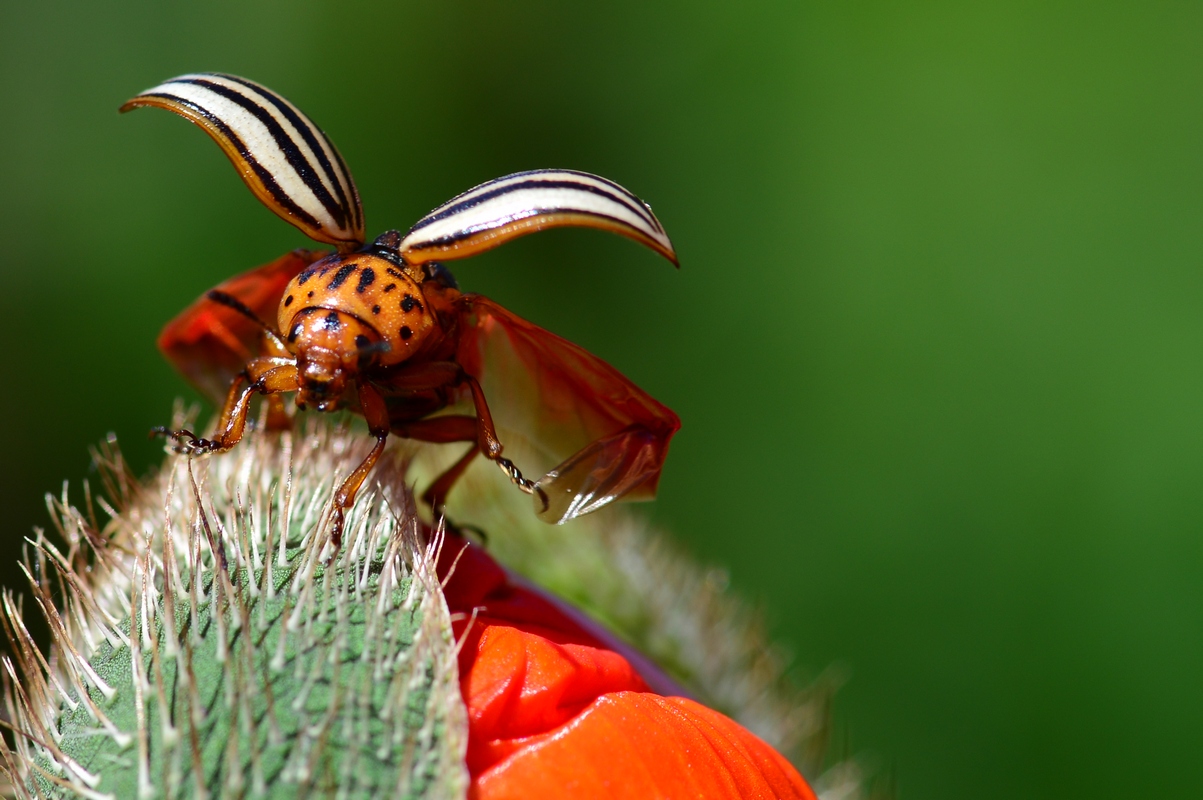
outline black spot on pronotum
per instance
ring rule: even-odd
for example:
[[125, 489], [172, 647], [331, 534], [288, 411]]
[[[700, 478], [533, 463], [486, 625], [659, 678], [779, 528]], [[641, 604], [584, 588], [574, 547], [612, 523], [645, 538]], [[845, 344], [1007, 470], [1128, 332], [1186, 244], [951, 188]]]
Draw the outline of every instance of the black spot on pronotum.
[[283, 304], [286, 308], [291, 305], [294, 299], [293, 295], [288, 295], [285, 299]]
[[325, 330], [335, 331], [339, 330], [341, 323], [338, 312], [334, 311], [330, 311], [325, 318]]
[[357, 267], [354, 263], [342, 266], [335, 274], [333, 278], [329, 283], [327, 288], [333, 290], [337, 289], [346, 281], [348, 277], [356, 271]]
[[402, 340], [408, 340], [412, 337], [413, 333], [409, 326], [401, 326], [399, 333]]
[[309, 290], [306, 297], [311, 298], [314, 296], [315, 292], [313, 290]]
[[371, 267], [366, 267], [360, 273], [359, 280], [356, 289], [357, 293], [362, 294], [368, 287], [374, 283], [376, 276], [375, 272]]
[[377, 315], [381, 312], [381, 307], [378, 305], [374, 305], [371, 310], [372, 310], [373, 315]]
[[407, 313], [412, 311], [418, 303], [412, 294], [407, 293], [402, 300], [400, 304], [401, 310]]
[[297, 281], [298, 285], [304, 285], [315, 273], [315, 269], [306, 269], [299, 274]]
[[362, 350], [368, 347], [371, 343], [370, 339], [366, 336], [362, 334], [358, 334], [355, 338], [355, 345], [358, 350]]
[[397, 285], [394, 283], [389, 283], [384, 287], [383, 291], [386, 293], [390, 292], [395, 289]]
[[392, 276], [399, 279], [404, 279], [404, 274], [398, 271], [391, 267], [386, 267], [386, 271]]

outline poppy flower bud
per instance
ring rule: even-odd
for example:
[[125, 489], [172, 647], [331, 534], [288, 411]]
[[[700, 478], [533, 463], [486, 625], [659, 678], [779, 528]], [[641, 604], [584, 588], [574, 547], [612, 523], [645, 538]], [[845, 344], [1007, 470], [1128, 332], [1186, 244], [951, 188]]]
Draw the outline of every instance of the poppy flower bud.
[[158, 474], [141, 483], [130, 476], [112, 440], [101, 447], [96, 458], [107, 499], [85, 493], [48, 499], [59, 542], [37, 532], [24, 562], [35, 607], [51, 633], [44, 656], [12, 591], [0, 598], [10, 654], [1, 660], [8, 731], [0, 743], [0, 767], [12, 780], [6, 796], [114, 798], [333, 795], [352, 797], [699, 797], [815, 797], [786, 758], [735, 721], [695, 701], [651, 661], [576, 610], [506, 571], [482, 548], [419, 522], [402, 451], [391, 451], [347, 517], [341, 549], [332, 548], [328, 533], [337, 478], [363, 459], [366, 437], [318, 417], [293, 433], [250, 432], [240, 447], [218, 457], [171, 456]]

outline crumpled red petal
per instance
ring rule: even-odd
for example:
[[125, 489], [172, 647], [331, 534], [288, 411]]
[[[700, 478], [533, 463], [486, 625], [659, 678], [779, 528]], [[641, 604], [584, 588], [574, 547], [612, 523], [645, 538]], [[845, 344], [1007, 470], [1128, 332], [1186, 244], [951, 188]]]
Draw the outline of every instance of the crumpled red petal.
[[459, 657], [461, 688], [469, 716], [468, 764], [474, 800], [586, 798], [815, 798], [798, 772], [777, 752], [734, 721], [687, 698], [662, 696], [649, 690], [649, 683], [665, 685], [663, 678], [641, 675], [623, 653], [626, 648], [606, 633], [580, 622], [548, 596], [514, 581], [483, 550], [449, 534], [439, 565], [440, 576], [451, 574], [444, 589], [448, 605], [457, 618], [455, 633], [464, 640]]

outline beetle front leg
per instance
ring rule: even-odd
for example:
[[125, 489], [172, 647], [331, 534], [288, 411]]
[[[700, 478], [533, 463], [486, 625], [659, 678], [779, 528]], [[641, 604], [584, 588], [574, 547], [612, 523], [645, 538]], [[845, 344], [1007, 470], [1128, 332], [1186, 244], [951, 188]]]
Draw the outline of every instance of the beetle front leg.
[[255, 394], [274, 395], [282, 392], [295, 391], [298, 387], [298, 378], [295, 362], [284, 358], [268, 357], [252, 360], [243, 372], [236, 377], [230, 388], [218, 426], [219, 433], [212, 439], [203, 438], [186, 429], [173, 431], [163, 427], [152, 428], [152, 435], [161, 435], [174, 440], [173, 449], [177, 452], [196, 455], [226, 451], [238, 443], [243, 435], [251, 397]]
[[358, 381], [358, 398], [371, 434], [376, 437], [376, 445], [356, 468], [344, 481], [334, 497], [334, 517], [330, 540], [336, 549], [341, 546], [346, 511], [353, 506], [355, 498], [367, 475], [374, 466], [383, 452], [390, 428], [388, 410], [383, 398], [377, 390], [363, 381]]

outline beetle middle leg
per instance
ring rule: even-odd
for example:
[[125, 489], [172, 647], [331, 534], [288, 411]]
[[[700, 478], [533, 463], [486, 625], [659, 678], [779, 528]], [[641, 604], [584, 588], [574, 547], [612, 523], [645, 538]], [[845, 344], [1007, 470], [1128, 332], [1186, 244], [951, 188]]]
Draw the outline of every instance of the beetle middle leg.
[[473, 397], [475, 416], [459, 415], [448, 415], [407, 422], [393, 422], [393, 431], [404, 437], [426, 442], [443, 443], [469, 441], [475, 444], [458, 461], [438, 477], [423, 495], [423, 501], [436, 510], [440, 510], [448, 493], [478, 453], [497, 464], [512, 482], [527, 494], [543, 494], [534, 481], [527, 479], [513, 462], [502, 455], [502, 447], [480, 384], [469, 375], [460, 375], [460, 381], [467, 384]]
[[482, 454], [500, 467], [514, 485], [527, 494], [538, 494], [546, 507], [548, 501], [534, 481], [527, 479], [512, 461], [502, 456], [502, 448], [482, 389], [476, 379], [466, 374], [464, 378], [472, 394], [478, 426], [478, 445]]

